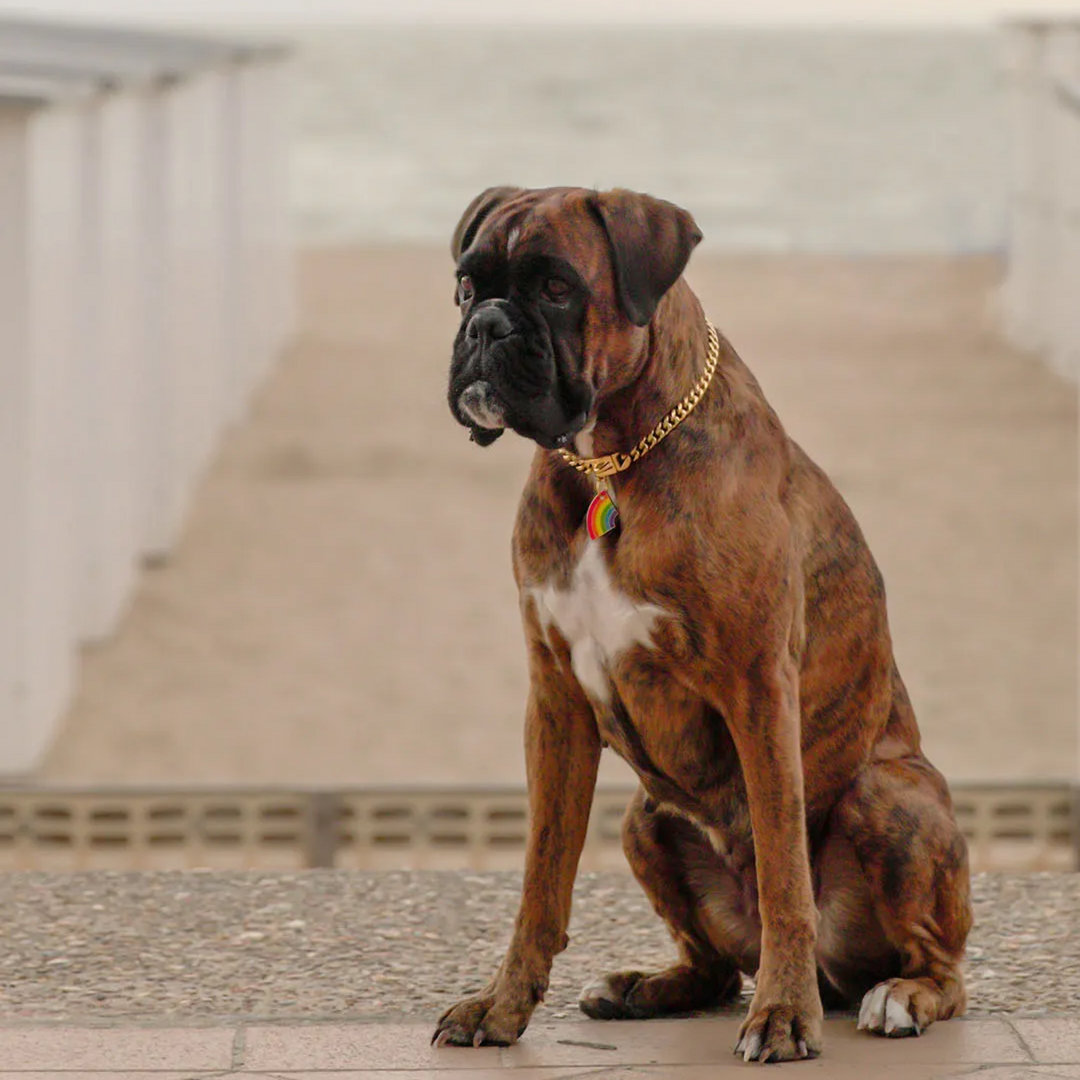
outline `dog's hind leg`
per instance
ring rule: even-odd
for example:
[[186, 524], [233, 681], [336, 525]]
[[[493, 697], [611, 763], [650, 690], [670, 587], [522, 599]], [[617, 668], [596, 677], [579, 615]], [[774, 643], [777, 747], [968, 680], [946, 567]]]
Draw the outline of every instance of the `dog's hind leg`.
[[818, 937], [818, 962], [835, 986], [860, 1008], [858, 1027], [889, 1036], [918, 1035], [934, 1021], [963, 1013], [966, 1001], [960, 966], [972, 918], [966, 844], [955, 822], [945, 780], [920, 754], [877, 762], [866, 769], [835, 808], [829, 835], [815, 864], [821, 922]]
[[[693, 824], [673, 814], [649, 808], [643, 791], [639, 789], [628, 809], [623, 825], [623, 844], [630, 866], [653, 906], [669, 928], [679, 952], [679, 962], [660, 972], [623, 971], [605, 975], [581, 991], [580, 1008], [594, 1019], [645, 1018], [715, 1007], [738, 999], [742, 983], [737, 960], [713, 941], [710, 913], [718, 899], [714, 888], [706, 905], [701, 877], [722, 879], [721, 862], [705, 837]], [[759, 947], [760, 930], [753, 913], [742, 936], [755, 955]]]

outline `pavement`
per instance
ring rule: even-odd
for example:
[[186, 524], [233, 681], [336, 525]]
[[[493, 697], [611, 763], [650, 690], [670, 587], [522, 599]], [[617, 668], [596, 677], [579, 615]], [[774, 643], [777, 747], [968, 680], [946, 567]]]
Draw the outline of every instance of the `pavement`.
[[[569, 948], [555, 960], [549, 993], [517, 1047], [432, 1050], [429, 1039], [439, 1012], [486, 981], [506, 947], [522, 879], [515, 873], [309, 871], [302, 873], [13, 873], [0, 876], [4, 947], [0, 951], [0, 1080], [103, 1080], [120, 1077], [171, 1080], [209, 1076], [400, 1078], [435, 1076], [458, 1080], [509, 1069], [524, 1080], [578, 1077], [722, 1078], [750, 1068], [731, 1055], [751, 987], [737, 1006], [708, 1016], [649, 1022], [596, 1022], [576, 1010], [577, 990], [605, 969], [664, 966], [673, 954], [665, 931], [628, 873], [583, 874], [576, 885]], [[854, 1015], [830, 1015], [823, 1058], [786, 1066], [792, 1075], [899, 1080], [977, 1075], [1001, 1079], [1080, 1076], [1080, 874], [977, 875], [974, 881], [975, 923], [965, 967], [971, 1008], [965, 1018], [934, 1025], [919, 1039], [887, 1040], [856, 1032]]]
[[[0, 875], [3, 947], [0, 951], [0, 1021], [67, 1024], [253, 1021], [432, 1022], [451, 1003], [484, 985], [503, 957], [521, 895], [521, 872], [327, 872], [19, 873]], [[973, 878], [974, 927], [968, 943], [965, 971], [972, 1015], [1054, 1015], [1080, 1008], [1080, 873], [1016, 875], [980, 874]], [[544, 1004], [536, 1019], [574, 1020], [580, 988], [608, 970], [663, 968], [674, 958], [670, 938], [635, 881], [626, 870], [578, 874], [567, 948], [554, 963]]]
[[[740, 1062], [732, 1054], [739, 1024], [737, 1017], [707, 1018], [634, 1022], [565, 1022], [534, 1025], [514, 1048], [430, 1048], [431, 1024], [226, 1024], [204, 1027], [0, 1027], [0, 1077], [4, 1080], [185, 1080], [224, 1076], [289, 1078], [293, 1080], [409, 1080], [421, 1077], [461, 1080], [507, 1071], [521, 1080], [608, 1080], [651, 1077], [657, 1080], [724, 1080], [764, 1066]], [[936, 1025], [917, 1039], [884, 1039], [857, 1032], [850, 1017], [825, 1020], [825, 1054], [817, 1060], [788, 1064], [782, 1074], [837, 1080], [926, 1080], [973, 1076], [995, 1080], [1026, 1080], [1080, 1077], [1080, 1016], [1033, 1019], [959, 1019]]]

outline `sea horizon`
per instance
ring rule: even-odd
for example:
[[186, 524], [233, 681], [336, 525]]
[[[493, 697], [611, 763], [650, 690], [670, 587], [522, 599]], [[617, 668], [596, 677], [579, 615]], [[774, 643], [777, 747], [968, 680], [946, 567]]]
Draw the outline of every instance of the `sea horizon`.
[[997, 37], [990, 31], [914, 30], [884, 35], [869, 28], [806, 32], [720, 27], [535, 28], [526, 35], [506, 26], [374, 25], [300, 32], [295, 69], [293, 187], [298, 236], [307, 243], [389, 242], [444, 243], [461, 211], [476, 192], [491, 184], [621, 186], [650, 191], [693, 210], [709, 248], [738, 251], [955, 254], [1002, 250], [1006, 226], [1007, 130]]

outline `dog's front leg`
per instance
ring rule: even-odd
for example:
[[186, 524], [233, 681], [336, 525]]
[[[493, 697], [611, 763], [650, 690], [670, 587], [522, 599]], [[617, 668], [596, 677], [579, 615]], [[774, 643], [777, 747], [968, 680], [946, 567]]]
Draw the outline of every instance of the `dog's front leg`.
[[539, 643], [532, 649], [529, 700], [526, 717], [525, 742], [530, 808], [530, 823], [521, 902], [509, 951], [486, 990], [460, 1002], [441, 1016], [433, 1040], [439, 1045], [510, 1045], [521, 1035], [546, 990], [553, 957], [566, 947], [573, 885], [586, 832], [601, 748], [594, 715], [578, 684], [562, 677], [552, 653]]
[[761, 957], [754, 996], [735, 1051], [747, 1060], [780, 1061], [815, 1056], [821, 1051], [823, 1014], [816, 978], [815, 947], [817, 915], [813, 900], [805, 820], [804, 788], [801, 758], [798, 677], [792, 661], [787, 656], [755, 665], [736, 690], [728, 715], [746, 786], [754, 843], [762, 932]]

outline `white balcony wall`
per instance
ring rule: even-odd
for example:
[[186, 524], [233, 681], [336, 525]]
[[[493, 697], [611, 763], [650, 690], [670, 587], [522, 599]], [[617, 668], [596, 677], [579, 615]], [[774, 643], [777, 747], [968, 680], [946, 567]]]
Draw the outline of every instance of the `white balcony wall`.
[[29, 772], [55, 733], [78, 680], [78, 646], [115, 632], [146, 557], [167, 558], [175, 545], [194, 491], [227, 426], [239, 418], [292, 332], [292, 278], [279, 50], [167, 35], [0, 20], [0, 776]]
[[1022, 347], [1041, 353], [1055, 369], [1074, 381], [1080, 379], [1080, 23], [1073, 21], [1038, 21], [1009, 24], [1004, 31], [1005, 60], [1010, 116], [1011, 181], [1009, 211], [1008, 272], [1002, 295], [1005, 327], [1012, 340]]

